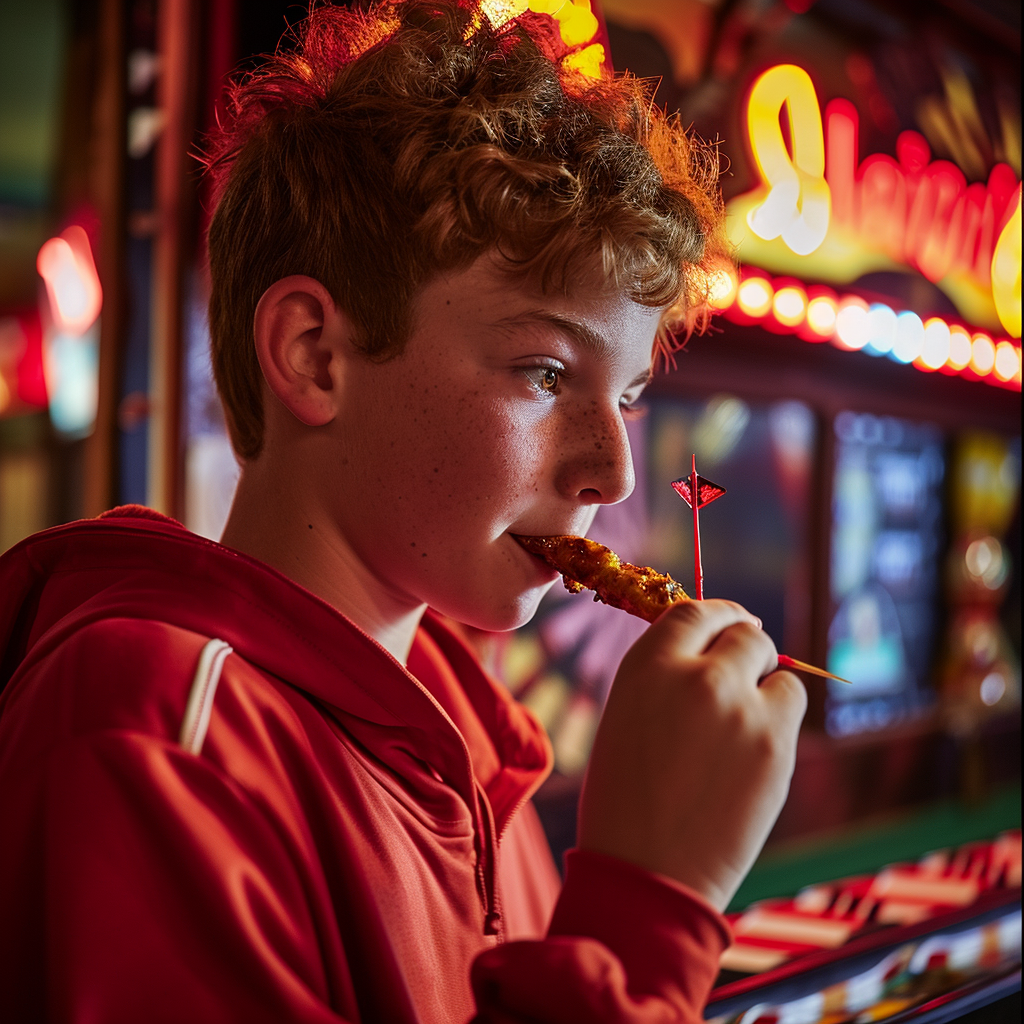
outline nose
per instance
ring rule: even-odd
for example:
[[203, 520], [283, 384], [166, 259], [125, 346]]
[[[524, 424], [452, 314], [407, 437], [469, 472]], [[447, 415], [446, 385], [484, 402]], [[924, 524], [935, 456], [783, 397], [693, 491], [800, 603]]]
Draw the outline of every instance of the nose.
[[572, 432], [563, 445], [557, 480], [559, 492], [569, 498], [587, 505], [614, 504], [622, 501], [632, 493], [635, 485], [635, 476], [629, 439], [620, 411], [616, 408], [603, 415], [595, 406], [590, 411], [575, 421]]

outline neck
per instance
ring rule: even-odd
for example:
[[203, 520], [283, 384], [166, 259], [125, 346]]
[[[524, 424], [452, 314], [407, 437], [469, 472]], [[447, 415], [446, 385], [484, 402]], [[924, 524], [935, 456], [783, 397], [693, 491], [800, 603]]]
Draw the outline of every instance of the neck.
[[302, 481], [302, 473], [271, 465], [266, 454], [243, 467], [231, 510], [221, 540], [223, 544], [266, 563], [323, 600], [380, 643], [396, 660], [405, 665], [426, 605], [413, 603], [407, 596], [394, 593], [366, 566], [315, 499], [293, 485]]

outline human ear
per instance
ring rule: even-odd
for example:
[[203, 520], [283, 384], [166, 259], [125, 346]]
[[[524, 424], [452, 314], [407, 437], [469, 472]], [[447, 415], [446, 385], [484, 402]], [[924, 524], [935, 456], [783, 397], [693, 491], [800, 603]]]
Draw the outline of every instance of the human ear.
[[347, 320], [336, 307], [326, 288], [314, 279], [306, 276], [295, 275], [278, 280], [265, 291], [259, 301], [254, 315], [254, 336], [258, 360], [271, 392], [301, 422], [310, 426], [323, 426], [336, 416], [342, 368], [339, 347]]

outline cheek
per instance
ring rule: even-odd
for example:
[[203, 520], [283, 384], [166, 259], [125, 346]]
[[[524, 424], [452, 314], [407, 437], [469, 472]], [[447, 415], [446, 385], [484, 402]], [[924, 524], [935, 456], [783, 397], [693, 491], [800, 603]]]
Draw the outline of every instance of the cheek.
[[482, 393], [472, 390], [462, 395], [420, 393], [404, 408], [397, 411], [387, 441], [390, 483], [406, 496], [412, 509], [449, 514], [454, 520], [483, 514], [502, 515], [522, 491], [531, 491], [539, 474], [538, 460], [547, 446], [541, 443], [536, 425], [517, 413], [515, 407], [486, 399]]

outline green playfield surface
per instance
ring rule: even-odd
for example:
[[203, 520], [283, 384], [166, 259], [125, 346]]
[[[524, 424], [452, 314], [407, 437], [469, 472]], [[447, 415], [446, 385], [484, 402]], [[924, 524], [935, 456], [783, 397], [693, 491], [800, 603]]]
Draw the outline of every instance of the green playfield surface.
[[811, 839], [771, 847], [762, 854], [741, 886], [728, 909], [733, 912], [763, 898], [792, 895], [807, 885], [876, 871], [885, 864], [918, 859], [929, 851], [993, 837], [1002, 831], [1021, 826], [1021, 788], [1017, 786], [999, 792], [980, 805], [970, 808], [954, 801], [946, 801], [924, 807], [912, 812]]

